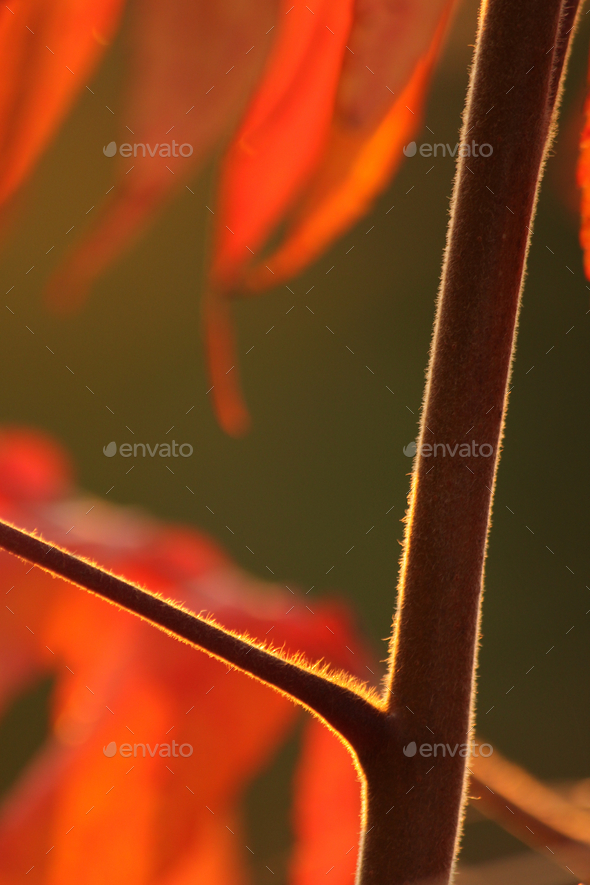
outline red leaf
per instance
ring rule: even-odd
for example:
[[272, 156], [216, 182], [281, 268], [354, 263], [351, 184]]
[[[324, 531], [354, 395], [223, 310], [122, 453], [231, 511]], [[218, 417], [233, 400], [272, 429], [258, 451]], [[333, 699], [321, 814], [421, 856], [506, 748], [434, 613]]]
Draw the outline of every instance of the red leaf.
[[[213, 286], [223, 291], [242, 286], [245, 268], [299, 195], [300, 205], [283, 238], [283, 244], [246, 279], [246, 287], [266, 288], [300, 271], [367, 210], [372, 200], [386, 185], [402, 158], [402, 147], [419, 125], [427, 83], [451, 12], [448, 0], [423, 5], [406, 7], [401, 24], [385, 2], [357, 3], [352, 23], [350, 4], [324, 0], [312, 18], [306, 10], [294, 8], [273, 54], [266, 75], [224, 161], [220, 191], [215, 254], [211, 274]], [[387, 79], [399, 88], [401, 94], [394, 100]], [[377, 84], [370, 88], [366, 77], [376, 76]], [[356, 47], [359, 57], [349, 49], [350, 42]], [[379, 71], [372, 75], [368, 62]]]
[[[352, 0], [317, 0], [312, 13], [307, 7], [291, 5], [280, 24], [279, 34], [264, 76], [224, 159], [219, 190], [215, 252], [211, 274], [213, 288], [226, 291], [238, 283], [241, 271], [255, 251], [259, 250], [311, 176], [324, 151], [332, 118], [345, 47], [352, 21]], [[267, 272], [270, 285], [273, 276]]]
[[296, 842], [291, 868], [293, 885], [314, 885], [329, 873], [332, 885], [352, 885], [354, 880], [361, 820], [361, 789], [351, 756], [338, 737], [318, 722], [311, 721], [306, 730], [301, 760], [296, 782], [296, 797], [294, 823]]
[[[211, 285], [216, 301], [235, 293], [255, 292], [291, 278], [319, 256], [333, 241], [368, 211], [373, 200], [383, 190], [401, 162], [403, 145], [410, 140], [420, 123], [426, 89], [448, 21], [452, 4], [447, 0], [400, 6], [364, 0], [354, 6], [354, 22], [350, 3], [323, 0], [313, 11], [294, 6], [276, 45], [265, 76], [224, 160], [221, 178]], [[209, 365], [217, 414], [222, 427], [232, 434], [244, 432], [250, 422], [241, 395], [229, 311], [219, 306], [215, 314], [209, 313]], [[251, 263], [280, 223], [287, 225], [283, 238], [270, 255]], [[388, 80], [400, 91], [395, 99]]]
[[4, 202], [22, 182], [64, 118], [79, 90], [87, 81], [115, 30], [124, 0], [15, 0], [0, 11], [0, 165], [0, 202]]
[[75, 247], [50, 285], [47, 297], [58, 308], [75, 308], [85, 299], [90, 285], [151, 223], [154, 215], [175, 190], [195, 174], [220, 138], [233, 126], [258, 77], [268, 50], [275, 14], [276, 0], [259, 0], [246, 4], [238, 0], [171, 0], [164, 4], [158, 0], [138, 0], [134, 7], [129, 54], [131, 59], [127, 97], [123, 114], [127, 126], [121, 133], [128, 159], [119, 154], [113, 193], [87, 234]]
[[[11, 587], [8, 606], [0, 616], [0, 670], [4, 703], [37, 674], [55, 672], [57, 682], [52, 704], [52, 735], [46, 747], [13, 790], [0, 821], [1, 883], [17, 883], [32, 866], [30, 881], [53, 885], [75, 883], [122, 885], [239, 882], [246, 845], [240, 830], [238, 804], [243, 791], [293, 725], [299, 710], [277, 692], [157, 630], [133, 616], [4, 553], [0, 557], [2, 584]], [[322, 601], [308, 607], [309, 598], [245, 576], [208, 538], [188, 529], [171, 528], [131, 511], [82, 497], [31, 500], [28, 487], [18, 487], [0, 502], [1, 516], [76, 550], [118, 573], [181, 602], [194, 611], [210, 612], [226, 627], [327, 662], [362, 676], [365, 660], [344, 610]], [[0, 487], [3, 482], [2, 465], [18, 462], [17, 451], [0, 456]], [[115, 755], [104, 753], [115, 742]]]
[[577, 169], [577, 180], [578, 186], [581, 190], [580, 211], [581, 218], [580, 237], [580, 243], [583, 250], [584, 260], [584, 269], [587, 279], [590, 280], [590, 94], [585, 100], [584, 112], [585, 124], [581, 134], [580, 143], [580, 151]]

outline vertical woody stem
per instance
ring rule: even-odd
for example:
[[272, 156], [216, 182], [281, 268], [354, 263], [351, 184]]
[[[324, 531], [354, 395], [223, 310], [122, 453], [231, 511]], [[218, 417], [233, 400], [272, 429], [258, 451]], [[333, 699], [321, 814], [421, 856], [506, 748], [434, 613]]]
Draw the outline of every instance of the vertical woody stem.
[[524, 271], [537, 192], [552, 128], [556, 98], [577, 5], [556, 0], [489, 0], [483, 7], [461, 141], [471, 146], [471, 156], [459, 160], [408, 515], [398, 611], [392, 642], [386, 701], [391, 735], [361, 759], [367, 777], [366, 830], [357, 881], [363, 885], [447, 882], [450, 876], [462, 805], [466, 759], [459, 749], [452, 755], [405, 757], [401, 746], [411, 743], [466, 745], [471, 724], [475, 665], [484, 560]]

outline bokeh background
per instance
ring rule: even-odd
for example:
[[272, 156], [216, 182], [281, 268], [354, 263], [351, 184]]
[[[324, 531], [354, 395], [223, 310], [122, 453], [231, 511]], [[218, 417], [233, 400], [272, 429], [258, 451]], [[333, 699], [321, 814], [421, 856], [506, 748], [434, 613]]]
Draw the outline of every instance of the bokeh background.
[[[43, 304], [43, 287], [74, 235], [79, 235], [113, 182], [114, 167], [101, 148], [122, 133], [121, 95], [125, 69], [125, 24], [89, 90], [85, 91], [4, 223], [0, 276], [7, 307], [0, 305], [1, 421], [32, 425], [53, 433], [72, 454], [82, 486], [113, 501], [145, 508], [163, 519], [191, 524], [217, 538], [237, 562], [258, 576], [298, 584], [314, 598], [336, 592], [348, 600], [378, 657], [384, 659], [393, 608], [411, 460], [402, 451], [416, 434], [454, 170], [453, 158], [409, 158], [373, 212], [301, 277], [257, 300], [238, 303], [235, 310], [244, 385], [254, 427], [244, 440], [228, 439], [215, 423], [208, 398], [199, 315], [216, 170], [215, 161], [171, 202], [144, 238], [96, 286], [85, 310], [65, 319], [51, 314]], [[491, 743], [544, 779], [557, 780], [590, 777], [590, 562], [588, 537], [590, 358], [590, 288], [583, 274], [575, 211], [575, 144], [585, 87], [590, 21], [585, 18], [575, 44], [558, 138], [547, 168], [530, 257], [488, 559], [479, 676], [478, 729]], [[249, 842], [266, 861], [255, 870], [256, 881], [267, 882], [266, 862], [275, 870], [274, 882], [284, 881], [289, 842], [289, 792], [297, 742], [294, 737], [251, 789], [247, 802]], [[476, 24], [476, 5], [466, 2], [456, 18], [434, 81], [419, 142], [457, 142]], [[49, 685], [43, 682], [16, 703], [0, 725], [1, 786], [5, 790], [43, 738]], [[173, 475], [163, 459], [107, 459], [102, 450], [108, 442], [163, 442], [171, 438], [194, 445], [193, 457], [175, 461]], [[468, 826], [463, 857], [471, 863], [519, 851], [519, 844], [488, 822]]]

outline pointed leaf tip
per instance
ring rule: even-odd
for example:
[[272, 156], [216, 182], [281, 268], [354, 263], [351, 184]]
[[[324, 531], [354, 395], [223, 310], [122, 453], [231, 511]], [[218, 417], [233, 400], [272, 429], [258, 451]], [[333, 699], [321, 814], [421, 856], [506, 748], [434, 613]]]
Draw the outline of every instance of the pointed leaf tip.
[[230, 305], [225, 297], [210, 291], [205, 297], [203, 303], [203, 322], [206, 340], [210, 381], [215, 411], [219, 422], [224, 431], [234, 437], [242, 437], [249, 431], [251, 424], [250, 416], [242, 395], [236, 353], [234, 332]]

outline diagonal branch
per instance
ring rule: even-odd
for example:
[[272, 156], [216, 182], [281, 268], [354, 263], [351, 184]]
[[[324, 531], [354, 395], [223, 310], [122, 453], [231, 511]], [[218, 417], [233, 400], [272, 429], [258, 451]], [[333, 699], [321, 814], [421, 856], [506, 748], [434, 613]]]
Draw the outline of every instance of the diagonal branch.
[[[588, 844], [590, 857], [590, 811], [577, 805], [566, 797], [562, 796], [515, 763], [507, 760], [499, 752], [494, 751], [493, 755], [486, 757], [478, 755], [468, 761], [471, 777], [485, 787], [489, 795], [500, 794], [511, 806], [520, 808], [522, 813], [535, 818], [545, 826], [552, 829], [570, 839]], [[587, 871], [590, 873], [590, 862]]]
[[492, 755], [485, 757], [479, 754], [469, 760], [468, 769], [470, 774], [469, 795], [471, 804], [483, 814], [496, 822], [523, 842], [546, 856], [549, 851], [552, 860], [566, 868], [575, 868], [576, 875], [585, 881], [590, 881], [590, 812], [540, 781], [518, 765], [505, 759], [495, 750]]
[[321, 666], [308, 666], [290, 659], [250, 639], [225, 630], [211, 619], [199, 617], [180, 606], [120, 578], [85, 559], [73, 555], [58, 546], [52, 546], [29, 533], [0, 521], [0, 547], [54, 575], [59, 576], [145, 619], [176, 638], [180, 638], [278, 690], [319, 716], [355, 748], [367, 743], [383, 715], [376, 705], [363, 693], [361, 684], [344, 675], [330, 674]]
[[590, 844], [568, 834], [567, 818], [571, 815], [571, 809], [562, 809], [567, 804], [559, 797], [555, 795], [556, 815], [555, 825], [548, 824], [540, 814], [533, 810], [529, 810], [528, 803], [518, 804], [508, 796], [493, 790], [472, 775], [469, 786], [469, 799], [473, 807], [498, 824], [522, 842], [547, 857], [546, 851], [551, 853], [551, 860], [572, 872], [574, 867], [576, 877], [586, 882], [590, 881]]

